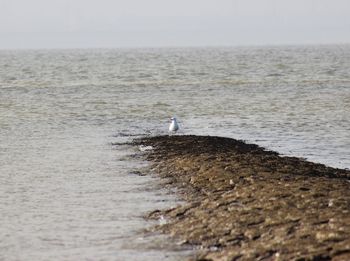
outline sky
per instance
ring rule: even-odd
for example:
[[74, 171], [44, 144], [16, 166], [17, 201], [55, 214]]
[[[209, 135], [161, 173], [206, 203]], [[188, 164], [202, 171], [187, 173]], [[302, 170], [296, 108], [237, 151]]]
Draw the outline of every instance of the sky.
[[300, 44], [317, 44], [350, 43], [350, 0], [344, 0], [0, 0], [0, 49], [37, 48], [104, 48], [137, 47], [187, 46], [226, 46]]

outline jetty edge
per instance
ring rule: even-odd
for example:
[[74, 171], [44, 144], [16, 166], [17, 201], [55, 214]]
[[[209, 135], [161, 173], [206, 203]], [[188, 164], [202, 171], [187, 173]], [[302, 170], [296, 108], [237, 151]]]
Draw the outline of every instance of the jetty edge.
[[145, 159], [151, 162], [150, 170], [166, 180], [169, 186], [179, 188], [180, 196], [187, 202], [172, 209], [152, 211], [147, 217], [157, 219], [164, 216], [168, 221], [164, 224], [156, 225], [153, 229], [170, 235], [184, 244], [188, 244], [198, 249], [198, 254], [190, 259], [197, 260], [350, 260], [350, 171], [328, 167], [324, 165], [310, 162], [300, 158], [281, 156], [277, 153], [252, 144], [229, 138], [209, 136], [182, 135], [145, 137], [132, 141], [135, 146], [150, 146], [154, 148], [144, 152]]

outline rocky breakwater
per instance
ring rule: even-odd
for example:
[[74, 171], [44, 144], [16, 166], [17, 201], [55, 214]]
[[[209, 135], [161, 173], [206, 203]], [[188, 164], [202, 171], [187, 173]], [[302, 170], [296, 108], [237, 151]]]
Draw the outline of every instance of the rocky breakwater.
[[164, 217], [169, 221], [165, 224], [158, 225], [154, 229], [171, 235], [185, 244], [190, 244], [200, 249], [194, 260], [350, 260], [350, 171], [328, 167], [321, 164], [311, 163], [299, 158], [279, 156], [276, 152], [268, 151], [258, 146], [227, 138], [203, 136], [157, 136], [133, 141], [135, 145], [153, 146], [152, 150], [147, 151], [145, 157], [152, 162], [151, 170], [167, 180], [167, 185], [177, 187], [186, 204], [167, 210], [156, 210], [149, 214], [150, 219]]

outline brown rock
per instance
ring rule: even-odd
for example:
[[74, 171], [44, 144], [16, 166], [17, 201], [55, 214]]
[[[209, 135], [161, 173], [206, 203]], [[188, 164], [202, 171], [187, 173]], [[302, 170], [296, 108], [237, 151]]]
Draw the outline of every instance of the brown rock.
[[194, 260], [350, 260], [350, 171], [332, 168], [293, 157], [281, 157], [275, 152], [267, 151], [258, 146], [227, 138], [196, 136], [160, 136], [133, 141], [137, 145], [151, 146], [155, 149], [146, 154], [147, 159], [153, 162], [152, 171], [167, 179], [169, 184], [180, 189], [180, 193], [188, 203], [170, 210], [162, 211], [157, 210], [150, 213], [150, 217], [156, 218], [163, 215], [170, 220], [167, 224], [157, 226], [157, 229], [180, 239], [184, 242], [198, 246], [202, 249]]

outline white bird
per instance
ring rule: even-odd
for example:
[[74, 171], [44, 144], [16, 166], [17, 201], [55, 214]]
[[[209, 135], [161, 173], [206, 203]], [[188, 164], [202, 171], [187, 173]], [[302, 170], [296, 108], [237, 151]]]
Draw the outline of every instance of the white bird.
[[169, 127], [169, 132], [177, 132], [175, 131], [179, 130], [179, 126], [175, 117], [172, 117], [171, 119], [171, 123]]

